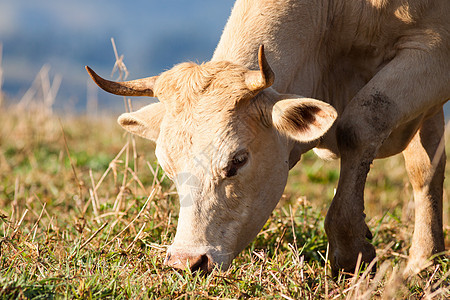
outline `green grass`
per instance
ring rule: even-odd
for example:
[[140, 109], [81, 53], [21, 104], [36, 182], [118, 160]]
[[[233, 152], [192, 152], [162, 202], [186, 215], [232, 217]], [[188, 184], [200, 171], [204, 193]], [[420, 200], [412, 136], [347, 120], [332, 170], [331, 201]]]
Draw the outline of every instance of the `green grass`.
[[[157, 165], [152, 143], [126, 135], [116, 122], [114, 117], [106, 116], [95, 118], [65, 116], [61, 121], [54, 115], [3, 107], [0, 114], [0, 299], [213, 299], [222, 298], [331, 299], [354, 298], [443, 299], [450, 297], [449, 286], [450, 263], [447, 257], [440, 258], [440, 264], [424, 269], [420, 274], [407, 280], [402, 280], [401, 273], [406, 261], [413, 225], [411, 211], [412, 192], [400, 156], [375, 162], [368, 179], [366, 191], [367, 222], [373, 233], [378, 256], [378, 272], [372, 277], [363, 272], [355, 277], [332, 279], [327, 261], [327, 240], [323, 226], [324, 216], [333, 196], [339, 173], [339, 162], [323, 162], [309, 152], [292, 171], [282, 200], [256, 239], [236, 258], [228, 271], [204, 276], [188, 271], [177, 271], [163, 265], [165, 251], [175, 235], [178, 207], [175, 189]], [[447, 245], [449, 245], [449, 209], [448, 196], [450, 184], [447, 179], [444, 217]], [[447, 166], [447, 178], [450, 178], [450, 168]]]

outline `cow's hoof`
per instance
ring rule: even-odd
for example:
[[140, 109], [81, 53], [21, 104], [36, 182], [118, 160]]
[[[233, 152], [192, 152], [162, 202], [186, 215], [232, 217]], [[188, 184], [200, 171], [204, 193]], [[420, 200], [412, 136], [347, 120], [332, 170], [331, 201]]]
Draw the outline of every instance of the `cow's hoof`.
[[[332, 273], [333, 278], [337, 279], [340, 273], [342, 273], [345, 275], [352, 275], [358, 272], [358, 270], [367, 268], [376, 256], [376, 254], [374, 246], [366, 241], [364, 241], [360, 247], [354, 247], [350, 250], [346, 247], [347, 249], [332, 251], [330, 257], [330, 261]], [[371, 265], [371, 272], [373, 275], [376, 271], [376, 264]], [[360, 262], [357, 261], [360, 254], [361, 256]]]

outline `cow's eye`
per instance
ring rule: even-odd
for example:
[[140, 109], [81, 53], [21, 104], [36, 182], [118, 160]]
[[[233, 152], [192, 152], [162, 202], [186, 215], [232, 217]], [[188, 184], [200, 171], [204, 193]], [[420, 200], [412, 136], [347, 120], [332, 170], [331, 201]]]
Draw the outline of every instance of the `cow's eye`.
[[232, 161], [233, 164], [238, 167], [243, 165], [247, 162], [248, 156], [249, 155], [245, 152], [246, 153], [240, 153], [235, 156]]
[[236, 175], [238, 170], [246, 164], [248, 160], [248, 152], [245, 150], [241, 150], [235, 154], [229, 163], [226, 169], [226, 177], [231, 177]]

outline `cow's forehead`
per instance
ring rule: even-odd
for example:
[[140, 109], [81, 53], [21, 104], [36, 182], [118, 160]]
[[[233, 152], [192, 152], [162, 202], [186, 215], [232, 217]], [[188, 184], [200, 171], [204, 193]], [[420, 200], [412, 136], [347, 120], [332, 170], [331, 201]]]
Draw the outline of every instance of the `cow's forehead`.
[[182, 147], [188, 149], [188, 148], [205, 147], [205, 144], [218, 144], [224, 141], [236, 141], [236, 142], [249, 140], [258, 126], [259, 119], [257, 115], [259, 111], [248, 100], [246, 103], [226, 109], [216, 109], [211, 105], [207, 105], [199, 104], [192, 107], [186, 108], [175, 113], [170, 113], [165, 116], [164, 121], [161, 127], [161, 135], [165, 137], [165, 142], [169, 144], [177, 144]]
[[168, 112], [174, 114], [182, 113], [183, 114], [190, 113], [197, 114], [208, 113], [212, 110], [230, 110], [241, 98], [248, 98], [251, 94], [245, 82], [245, 74], [249, 70], [245, 68], [226, 61], [209, 62], [198, 65], [194, 63], [184, 63], [177, 65], [170, 70], [161, 74], [156, 82], [154, 91], [156, 96], [165, 104]]

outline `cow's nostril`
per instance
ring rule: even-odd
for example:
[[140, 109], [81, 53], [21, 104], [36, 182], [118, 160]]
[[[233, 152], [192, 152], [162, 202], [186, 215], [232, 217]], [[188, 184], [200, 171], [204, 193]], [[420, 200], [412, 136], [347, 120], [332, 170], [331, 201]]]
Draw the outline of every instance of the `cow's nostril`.
[[202, 254], [204, 255], [199, 256], [190, 267], [191, 271], [195, 272], [196, 271], [202, 271], [206, 273], [212, 272], [211, 271], [209, 265], [209, 258], [206, 254]]

